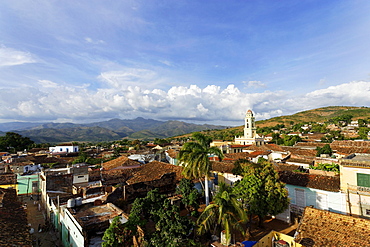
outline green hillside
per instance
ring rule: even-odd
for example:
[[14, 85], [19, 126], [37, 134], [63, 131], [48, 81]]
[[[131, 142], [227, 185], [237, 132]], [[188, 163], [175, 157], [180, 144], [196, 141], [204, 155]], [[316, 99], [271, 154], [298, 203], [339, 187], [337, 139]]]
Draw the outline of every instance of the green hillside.
[[[357, 107], [335, 106], [330, 106], [301, 112], [291, 115], [275, 117], [267, 120], [255, 121], [258, 128], [275, 126], [278, 124], [283, 124], [286, 126], [290, 126], [292, 122], [293, 124], [309, 122], [325, 122], [333, 118], [344, 115], [349, 115], [353, 116], [352, 120], [361, 119], [370, 119], [370, 107]], [[236, 127], [220, 130], [204, 131], [202, 132], [210, 136], [215, 140], [234, 140], [234, 137], [243, 135], [243, 130], [244, 126], [240, 126]], [[192, 134], [187, 134], [177, 137], [188, 137]]]
[[370, 108], [366, 107], [357, 107], [335, 106], [331, 106], [327, 107], [319, 108], [316, 109], [300, 112], [292, 115], [286, 116], [275, 117], [267, 120], [257, 121], [256, 123], [258, 127], [273, 126], [279, 124], [290, 125], [290, 122], [298, 123], [309, 122], [323, 122], [327, 121], [332, 118], [347, 114], [352, 115], [354, 120], [361, 118], [365, 119], [370, 117]]

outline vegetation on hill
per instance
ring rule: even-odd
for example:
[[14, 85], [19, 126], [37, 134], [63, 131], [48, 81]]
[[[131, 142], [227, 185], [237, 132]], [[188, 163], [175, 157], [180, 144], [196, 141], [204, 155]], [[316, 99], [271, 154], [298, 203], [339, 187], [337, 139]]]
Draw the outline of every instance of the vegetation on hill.
[[[326, 142], [330, 142], [333, 140], [341, 140], [345, 138], [338, 132], [326, 130], [327, 125], [331, 123], [335, 124], [336, 123], [343, 122], [344, 125], [349, 123], [352, 120], [358, 120], [360, 125], [359, 132], [360, 138], [366, 139], [367, 133], [370, 129], [364, 126], [366, 123], [370, 123], [370, 108], [366, 107], [354, 107], [334, 106], [325, 107], [301, 112], [288, 116], [280, 116], [265, 120], [256, 121], [257, 131], [258, 134], [265, 135], [272, 134], [275, 130], [281, 133], [288, 133], [292, 131], [302, 131], [302, 126], [311, 123], [312, 127], [310, 132], [319, 133], [327, 133]], [[236, 127], [219, 130], [208, 130], [201, 132], [214, 140], [234, 141], [235, 137], [243, 135], [243, 131], [244, 125]], [[290, 145], [294, 141], [288, 140], [280, 140], [278, 144]], [[190, 137], [192, 133], [176, 137], [186, 139]], [[318, 124], [320, 123], [327, 123], [325, 124]], [[287, 131], [281, 131], [285, 129]]]

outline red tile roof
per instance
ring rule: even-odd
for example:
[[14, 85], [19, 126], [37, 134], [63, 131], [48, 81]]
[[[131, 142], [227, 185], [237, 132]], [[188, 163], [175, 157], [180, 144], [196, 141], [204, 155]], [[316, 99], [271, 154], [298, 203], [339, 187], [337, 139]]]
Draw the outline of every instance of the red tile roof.
[[172, 165], [167, 163], [156, 161], [152, 161], [152, 162], [142, 165], [134, 174], [130, 179], [126, 181], [128, 185], [129, 184], [132, 184], [142, 182], [150, 181], [160, 179], [164, 174], [174, 172], [176, 173], [176, 180], [179, 181], [183, 178], [182, 173], [183, 167], [179, 166]]
[[340, 190], [340, 177], [338, 176], [327, 176], [319, 175], [304, 173], [298, 173], [285, 170], [286, 171], [279, 171], [279, 176], [281, 181], [287, 184], [295, 185], [303, 187], [306, 187], [328, 191], [339, 192]]
[[284, 152], [284, 150], [281, 146], [274, 144], [266, 144], [264, 145], [259, 146], [255, 145], [251, 145], [251, 146], [244, 149], [244, 150], [261, 151], [271, 151]]
[[234, 161], [224, 161], [226, 160], [219, 162], [213, 161], [211, 162], [212, 166], [212, 171], [215, 171], [225, 173], [232, 173], [232, 171], [234, 167]]
[[308, 247], [313, 246], [370, 246], [370, 236], [369, 232], [370, 226], [370, 220], [361, 218], [354, 217], [308, 207], [306, 206], [303, 217], [297, 229], [298, 234], [296, 237], [296, 242]]
[[233, 160], [235, 161], [239, 159], [249, 159], [250, 157], [249, 153], [247, 152], [240, 152], [238, 153], [229, 153], [224, 155], [224, 160]]
[[103, 169], [106, 170], [122, 168], [125, 168], [136, 167], [140, 165], [140, 162], [132, 160], [125, 156], [121, 156], [113, 160], [103, 163]]
[[255, 151], [249, 154], [251, 155], [248, 155], [252, 158], [254, 158], [263, 155], [261, 156], [266, 155], [268, 155], [272, 152], [270, 151]]
[[17, 195], [15, 189], [4, 189], [0, 188], [0, 204], [2, 205], [0, 208], [0, 246], [17, 246], [32, 247], [32, 238], [29, 232], [30, 229], [28, 225], [26, 213], [20, 201], [18, 201]]

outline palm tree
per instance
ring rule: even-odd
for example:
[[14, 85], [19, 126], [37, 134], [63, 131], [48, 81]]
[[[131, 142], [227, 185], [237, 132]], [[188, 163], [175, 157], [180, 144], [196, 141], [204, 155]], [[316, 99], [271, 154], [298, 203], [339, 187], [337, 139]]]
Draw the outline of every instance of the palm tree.
[[212, 229], [216, 230], [216, 226], [221, 226], [221, 230], [224, 230], [225, 234], [226, 240], [223, 244], [228, 245], [231, 239], [231, 229], [237, 229], [243, 233], [243, 228], [242, 224], [247, 221], [247, 216], [246, 212], [243, 208], [242, 203], [237, 199], [236, 195], [232, 193], [232, 188], [225, 184], [221, 182], [219, 185], [219, 192], [216, 194], [212, 204], [208, 205], [200, 216], [197, 221], [198, 227], [198, 234], [203, 234], [207, 231]]
[[220, 149], [216, 147], [210, 147], [211, 138], [200, 133], [196, 131], [192, 136], [193, 141], [185, 143], [180, 151], [178, 156], [179, 162], [183, 164], [184, 168], [183, 173], [184, 177], [188, 179], [200, 179], [205, 177], [205, 184], [204, 188], [205, 192], [206, 204], [208, 207], [209, 203], [209, 187], [208, 185], [209, 173], [211, 169], [211, 163], [209, 159], [209, 155], [217, 155], [220, 160], [224, 157]]

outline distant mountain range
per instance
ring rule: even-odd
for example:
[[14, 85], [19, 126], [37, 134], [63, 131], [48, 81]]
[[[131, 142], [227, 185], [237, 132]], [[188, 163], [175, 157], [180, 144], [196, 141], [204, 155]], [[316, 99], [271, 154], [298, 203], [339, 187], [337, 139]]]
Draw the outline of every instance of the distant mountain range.
[[[16, 132], [22, 135], [30, 138], [37, 143], [43, 143], [47, 142], [52, 143], [76, 141], [87, 141], [94, 142], [118, 140], [123, 138], [136, 139], [146, 139], [165, 138], [179, 136], [186, 136], [196, 131], [211, 130], [216, 133], [218, 129], [220, 135], [233, 137], [243, 132], [243, 126], [229, 128], [225, 126], [208, 125], [206, 124], [202, 125], [187, 123], [179, 121], [161, 121], [150, 119], [139, 118], [130, 120], [114, 119], [107, 121], [84, 124], [62, 123], [40, 123], [22, 122], [0, 123], [0, 136], [9, 131]], [[282, 116], [256, 122], [258, 127], [271, 126], [278, 124], [290, 125], [291, 122], [297, 123], [308, 122], [322, 122], [334, 117], [346, 114], [352, 115], [354, 119], [370, 119], [370, 108], [364, 107], [330, 106], [301, 112], [288, 116]]]
[[0, 123], [0, 135], [5, 135], [5, 132], [15, 132], [30, 138], [37, 143], [54, 143], [76, 141], [85, 141], [94, 142], [118, 140], [123, 138], [138, 139], [145, 139], [166, 138], [185, 134], [197, 131], [216, 129], [223, 129], [227, 126], [206, 125], [202, 125], [187, 123], [179, 121], [161, 121], [150, 119], [139, 118], [130, 120], [114, 119], [107, 121], [84, 124], [62, 123], [40, 123], [22, 122]]

